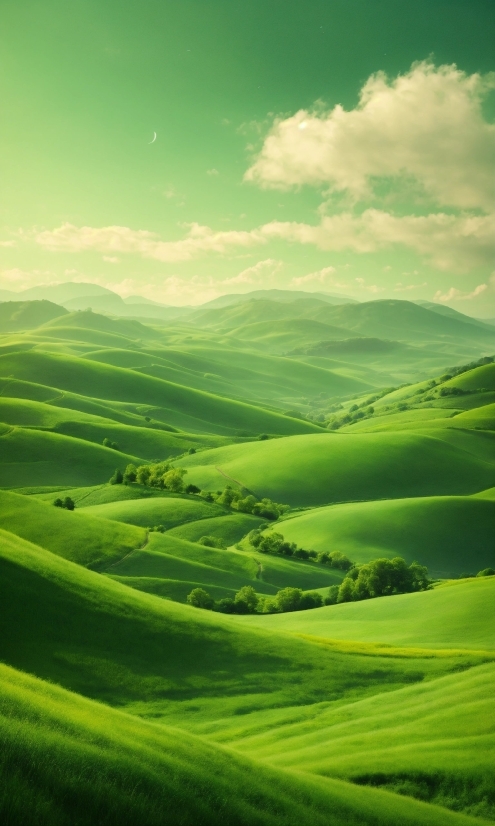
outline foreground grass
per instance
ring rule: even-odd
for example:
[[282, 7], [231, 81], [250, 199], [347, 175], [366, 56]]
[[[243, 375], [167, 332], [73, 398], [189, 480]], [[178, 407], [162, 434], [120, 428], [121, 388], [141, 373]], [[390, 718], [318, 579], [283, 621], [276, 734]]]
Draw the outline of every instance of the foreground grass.
[[405, 826], [469, 826], [480, 821], [394, 795], [333, 780], [311, 778], [302, 774], [271, 769], [185, 732], [148, 723], [82, 698], [2, 665], [0, 669], [0, 734], [3, 745], [0, 757], [1, 777], [0, 812], [4, 826], [99, 826], [144, 824], [148, 826], [293, 826], [394, 826], [398, 821]]

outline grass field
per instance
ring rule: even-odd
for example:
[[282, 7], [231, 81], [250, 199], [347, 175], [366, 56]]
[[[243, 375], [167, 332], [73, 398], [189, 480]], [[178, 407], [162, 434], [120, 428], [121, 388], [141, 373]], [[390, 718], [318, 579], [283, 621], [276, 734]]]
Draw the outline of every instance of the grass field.
[[332, 506], [308, 510], [284, 520], [277, 528], [288, 539], [303, 547], [320, 551], [339, 550], [360, 564], [378, 557], [403, 556], [408, 562], [417, 561], [427, 566], [433, 575], [446, 577], [466, 572], [476, 573], [483, 568], [495, 565], [495, 551], [493, 537], [495, 521], [495, 503], [485, 498], [453, 496], [425, 497], [377, 501]]
[[260, 495], [295, 506], [312, 506], [336, 502], [438, 495], [475, 493], [492, 485], [495, 475], [493, 463], [486, 461], [488, 451], [492, 454], [495, 442], [476, 441], [477, 434], [471, 434], [462, 442], [462, 434], [442, 433], [437, 435], [397, 432], [349, 435], [337, 433], [279, 439], [251, 444], [223, 447], [182, 459], [178, 463], [188, 470], [188, 479], [202, 488], [215, 490], [225, 485], [225, 476]]
[[[316, 295], [291, 301], [270, 293], [269, 300], [241, 297], [229, 304], [194, 308], [168, 320], [113, 318], [84, 310], [71, 312], [46, 301], [0, 304], [0, 817], [5, 826], [176, 826], [324, 826], [473, 826], [495, 822], [493, 679], [495, 675], [495, 577], [458, 578], [495, 565], [495, 391], [493, 363], [465, 366], [495, 349], [495, 329], [459, 313], [398, 301], [333, 304]], [[326, 594], [345, 574], [315, 561], [259, 553], [245, 537], [258, 526], [314, 551], [341, 551], [357, 563], [395, 555], [427, 565], [436, 585], [428, 591], [276, 614], [231, 615], [192, 607], [186, 599], [192, 589], [203, 588], [217, 601], [251, 585], [259, 596], [273, 597], [287, 587]], [[116, 468], [168, 458], [187, 470], [186, 482], [216, 493], [227, 485], [292, 507], [276, 522], [240, 512], [193, 495], [109, 481]], [[53, 506], [56, 497], [74, 499], [74, 512]], [[353, 416], [339, 430], [329, 431], [334, 417]], [[214, 549], [199, 542], [208, 535], [226, 545]], [[108, 437], [119, 449], [102, 446]]]

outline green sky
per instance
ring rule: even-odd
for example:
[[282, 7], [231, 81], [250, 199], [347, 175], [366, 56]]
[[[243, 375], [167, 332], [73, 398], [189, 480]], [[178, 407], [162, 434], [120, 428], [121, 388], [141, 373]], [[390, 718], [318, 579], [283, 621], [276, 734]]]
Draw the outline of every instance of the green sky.
[[275, 286], [342, 293], [364, 300], [387, 297], [437, 300], [474, 315], [495, 316], [494, 120], [495, 6], [492, 0], [174, 0], [31, 0], [3, 0], [0, 40], [2, 118], [0, 132], [0, 289], [16, 290], [42, 283], [84, 279], [114, 288], [124, 295], [139, 293], [166, 303], [196, 303], [221, 294]]

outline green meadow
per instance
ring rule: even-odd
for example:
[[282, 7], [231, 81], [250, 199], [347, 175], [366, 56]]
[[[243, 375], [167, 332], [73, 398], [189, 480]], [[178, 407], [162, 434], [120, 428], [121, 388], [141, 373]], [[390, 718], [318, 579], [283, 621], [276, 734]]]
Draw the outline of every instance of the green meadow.
[[[455, 312], [444, 312], [407, 301], [331, 302], [324, 297], [268, 293], [183, 310], [180, 314], [113, 316], [43, 300], [0, 302], [0, 816], [6, 826], [88, 826], [138, 823], [153, 826], [324, 826], [479, 826], [495, 822], [495, 717], [492, 700], [495, 669], [495, 327]], [[427, 568], [427, 588], [340, 600], [349, 579], [376, 561], [399, 558]], [[282, 600], [283, 593], [298, 595], [303, 611]], [[190, 595], [207, 592], [201, 609]]]

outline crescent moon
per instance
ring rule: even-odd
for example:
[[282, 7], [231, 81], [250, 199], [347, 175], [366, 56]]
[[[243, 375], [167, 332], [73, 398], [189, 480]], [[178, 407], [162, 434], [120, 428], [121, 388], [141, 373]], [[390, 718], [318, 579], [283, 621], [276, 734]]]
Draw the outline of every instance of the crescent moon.
[[155, 131], [154, 134], [153, 138], [151, 142], [149, 142], [149, 145], [155, 142], [157, 137], [157, 133]]

